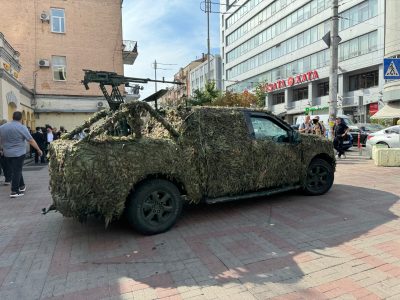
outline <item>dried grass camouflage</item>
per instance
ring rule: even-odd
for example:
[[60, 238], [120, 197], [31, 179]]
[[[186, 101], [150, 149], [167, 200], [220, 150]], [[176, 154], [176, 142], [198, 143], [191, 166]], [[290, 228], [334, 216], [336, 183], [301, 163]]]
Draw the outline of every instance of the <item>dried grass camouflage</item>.
[[[310, 160], [319, 155], [324, 155], [334, 167], [334, 157], [332, 143], [318, 136], [302, 136], [302, 142], [295, 147], [290, 145], [279, 145], [273, 141], [257, 141], [249, 134], [248, 125], [243, 115], [243, 108], [233, 108], [202, 107], [190, 109], [165, 110], [162, 115], [143, 102], [135, 102], [122, 105], [118, 112], [101, 111], [75, 130], [50, 146], [50, 186], [55, 206], [64, 216], [73, 217], [82, 221], [91, 213], [104, 217], [106, 224], [122, 215], [128, 197], [136, 185], [143, 180], [150, 177], [165, 178], [174, 182], [189, 201], [197, 203], [203, 199], [244, 193], [272, 187], [302, 185], [305, 177]], [[133, 133], [128, 136], [113, 136], [117, 131], [121, 120], [128, 123]], [[72, 140], [74, 136], [85, 128], [91, 128], [89, 135], [81, 141]]]

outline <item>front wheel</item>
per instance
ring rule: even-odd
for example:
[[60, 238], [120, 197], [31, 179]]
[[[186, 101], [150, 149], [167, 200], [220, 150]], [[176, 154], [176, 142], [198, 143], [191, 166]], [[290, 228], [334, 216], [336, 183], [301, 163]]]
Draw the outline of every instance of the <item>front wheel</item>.
[[307, 177], [305, 181], [305, 184], [303, 188], [304, 192], [309, 195], [320, 195], [326, 193], [330, 189], [333, 184], [334, 178], [334, 173], [333, 168], [327, 161], [320, 159], [314, 159], [310, 164], [307, 170]]
[[126, 208], [126, 217], [131, 226], [139, 232], [148, 235], [160, 233], [167, 231], [175, 224], [182, 211], [182, 207], [183, 205], [180, 193], [177, 187], [169, 181], [160, 179], [155, 179], [144, 183], [135, 190], [128, 201]]

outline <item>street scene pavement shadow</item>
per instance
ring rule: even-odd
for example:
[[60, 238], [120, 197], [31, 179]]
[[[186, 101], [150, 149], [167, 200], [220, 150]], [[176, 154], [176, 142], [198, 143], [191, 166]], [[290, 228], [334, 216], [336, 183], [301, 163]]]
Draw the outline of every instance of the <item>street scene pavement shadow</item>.
[[[7, 197], [7, 188], [1, 189], [0, 232], [0, 299], [100, 299], [132, 293], [132, 297], [156, 299], [174, 295], [184, 298], [214, 299], [216, 294], [237, 295], [241, 299], [251, 299], [255, 294], [260, 300], [310, 286], [316, 286], [355, 274], [372, 269], [377, 269], [399, 253], [394, 252], [390, 255], [383, 251], [396, 251], [396, 236], [400, 236], [399, 225], [399, 197], [395, 186], [397, 175], [394, 169], [376, 169], [367, 162], [359, 172], [359, 164], [346, 167], [345, 172], [339, 170], [337, 178], [340, 183], [357, 182], [364, 187], [346, 184], [334, 184], [331, 190], [324, 195], [313, 197], [301, 195], [298, 191], [262, 198], [258, 198], [214, 205], [188, 205], [176, 225], [168, 232], [152, 236], [144, 236], [137, 233], [122, 221], [115, 221], [106, 229], [102, 220], [91, 218], [82, 224], [71, 218], [63, 218], [59, 212], [51, 212], [43, 216], [39, 210], [52, 202], [47, 187], [47, 170], [41, 166], [26, 166], [24, 170], [29, 189], [25, 197], [16, 201]], [[306, 294], [307, 299], [319, 299], [321, 294]], [[361, 179], [353, 180], [352, 175], [365, 172]], [[362, 276], [378, 278], [379, 274], [374, 273]], [[370, 250], [380, 256], [367, 253], [368, 245], [372, 245]], [[347, 286], [356, 286], [354, 282], [346, 282]], [[400, 274], [400, 268], [394, 270]], [[389, 264], [385, 268], [394, 267]]]
[[[72, 257], [73, 264], [65, 267], [71, 270], [90, 272], [103, 268], [113, 268], [119, 280], [116, 289], [126, 286], [133, 290], [146, 287], [171, 289], [186, 286], [201, 286], [235, 284], [246, 284], [250, 287], [258, 284], [273, 283], [295, 284], [306, 275], [318, 275], [321, 270], [320, 264], [325, 264], [327, 268], [342, 264], [351, 246], [345, 246], [350, 242], [355, 243], [369, 237], [396, 230], [386, 225], [399, 217], [390, 210], [399, 199], [398, 195], [378, 190], [340, 184], [336, 184], [326, 195], [313, 197], [302, 196], [294, 192], [263, 198], [252, 199], [215, 205], [195, 205], [186, 207], [183, 216], [171, 230], [163, 234], [152, 236], [142, 236], [134, 232], [122, 222], [115, 222], [106, 230], [97, 219], [90, 219], [87, 224], [79, 225], [74, 220], [69, 220], [64, 224], [63, 231], [66, 241], [79, 235], [88, 237], [87, 252], [78, 257]], [[336, 248], [343, 246], [344, 254]]]

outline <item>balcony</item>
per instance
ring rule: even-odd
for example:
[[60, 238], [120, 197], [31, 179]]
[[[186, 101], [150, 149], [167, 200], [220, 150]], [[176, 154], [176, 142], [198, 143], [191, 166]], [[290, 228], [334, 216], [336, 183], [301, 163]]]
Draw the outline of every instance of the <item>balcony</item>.
[[123, 62], [124, 64], [133, 65], [138, 55], [137, 47], [137, 43], [136, 41], [124, 40], [123, 43]]

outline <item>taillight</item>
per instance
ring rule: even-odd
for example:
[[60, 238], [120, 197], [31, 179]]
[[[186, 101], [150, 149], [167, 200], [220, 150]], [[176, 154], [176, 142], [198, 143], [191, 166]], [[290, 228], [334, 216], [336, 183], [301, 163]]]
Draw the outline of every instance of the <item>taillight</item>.
[[372, 137], [373, 139], [373, 135], [368, 135], [367, 138], [369, 141]]

